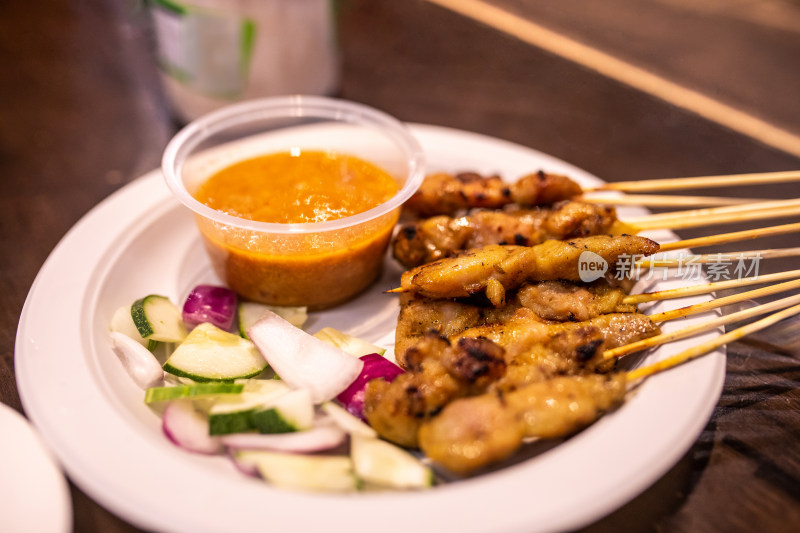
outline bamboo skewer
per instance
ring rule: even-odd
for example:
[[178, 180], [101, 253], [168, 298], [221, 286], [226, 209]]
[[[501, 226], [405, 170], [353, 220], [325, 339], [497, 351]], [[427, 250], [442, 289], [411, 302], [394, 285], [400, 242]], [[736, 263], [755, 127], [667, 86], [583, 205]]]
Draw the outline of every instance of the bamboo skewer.
[[672, 368], [709, 352], [723, 345], [740, 339], [750, 334], [770, 326], [794, 315], [800, 314], [800, 305], [795, 305], [752, 323], [695, 346], [656, 363], [629, 371], [625, 374], [629, 383], [638, 381], [659, 372]]
[[687, 211], [682, 215], [671, 218], [656, 218], [657, 214], [652, 218], [648, 217], [623, 221], [628, 225], [634, 227], [638, 232], [655, 229], [680, 229], [736, 222], [741, 222], [800, 215], [800, 200], [791, 200], [783, 201], [780, 205], [758, 209], [750, 209], [750, 207], [760, 204], [750, 204], [739, 206], [738, 210], [726, 212], [700, 214], [695, 211]]
[[800, 171], [784, 171], [780, 172], [756, 173], [713, 176], [687, 177], [681, 178], [656, 179], [637, 181], [624, 181], [605, 184], [601, 186], [583, 190], [587, 192], [614, 190], [619, 191], [659, 191], [704, 188], [724, 187], [770, 183], [786, 183], [800, 181]]
[[780, 258], [800, 255], [800, 247], [794, 247], [795, 248], [770, 249], [724, 253], [694, 255], [688, 256], [682, 256], [674, 258], [659, 258], [656, 256], [644, 258], [635, 263], [636, 266], [642, 268], [670, 268], [711, 263], [717, 263], [725, 259], [735, 260]]
[[700, 324], [696, 324], [671, 333], [666, 333], [651, 337], [603, 352], [603, 358], [610, 359], [626, 355], [659, 345], [664, 344], [733, 323], [794, 305], [800, 304], [800, 294], [799, 294], [734, 313], [716, 318]]
[[608, 195], [594, 195], [590, 191], [588, 196], [575, 197], [575, 200], [590, 203], [605, 205], [625, 205], [655, 207], [703, 207], [726, 206], [736, 206], [763, 202], [768, 200], [753, 198], [744, 198], [709, 196], [656, 195], [643, 195], [629, 194], [612, 196]]
[[672, 310], [647, 316], [653, 322], [658, 323], [703, 312], [746, 300], [774, 294], [785, 291], [800, 288], [800, 279], [786, 282], [736, 294]]
[[721, 234], [677, 241], [661, 244], [660, 251], [671, 251], [686, 248], [703, 247], [769, 236], [780, 235], [797, 231], [800, 231], [800, 223], [788, 224]]
[[[800, 205], [800, 198], [793, 199], [773, 200], [767, 200], [743, 204], [712, 207], [690, 210], [675, 211], [657, 214], [651, 214], [641, 218], [644, 220], [649, 221], [656, 220], [679, 219], [689, 216], [710, 216], [727, 213], [736, 213], [754, 210], [762, 210], [774, 208], [780, 208]], [[637, 220], [636, 219], [629, 221], [635, 225]]]
[[[745, 234], [745, 238], [754, 238], [762, 236], [777, 235], [796, 230], [800, 231], [800, 223], [792, 224], [745, 231], [673, 242], [661, 245], [661, 251], [669, 251], [696, 246], [709, 246], [715, 244], [735, 241], [739, 235]], [[730, 254], [722, 254], [718, 253], [693, 256], [687, 258], [670, 258], [662, 259], [644, 258], [634, 262], [634, 267], [645, 268], [662, 268], [685, 267], [702, 264], [715, 263], [727, 258]], [[729, 259], [741, 260], [758, 258], [762, 259], [794, 256], [800, 254], [800, 247], [794, 248], [735, 252]], [[761, 280], [772, 281], [793, 277], [793, 271], [779, 273], [762, 276]], [[403, 293], [407, 290], [399, 286], [385, 291], [388, 294]], [[743, 278], [739, 280], [725, 280], [733, 282], [742, 282], [744, 286], [749, 278]], [[709, 284], [702, 284], [695, 287], [705, 287]], [[637, 297], [639, 295], [631, 295], [627, 298]], [[694, 294], [705, 294], [705, 292], [698, 292]], [[712, 292], [719, 289], [713, 289], [707, 292]], [[720, 239], [716, 243], [715, 239]]]
[[622, 304], [637, 304], [654, 301], [707, 294], [720, 290], [735, 288], [756, 284], [772, 282], [795, 278], [800, 278], [800, 269], [795, 270], [745, 278], [728, 280], [653, 292], [629, 295], [622, 299]]

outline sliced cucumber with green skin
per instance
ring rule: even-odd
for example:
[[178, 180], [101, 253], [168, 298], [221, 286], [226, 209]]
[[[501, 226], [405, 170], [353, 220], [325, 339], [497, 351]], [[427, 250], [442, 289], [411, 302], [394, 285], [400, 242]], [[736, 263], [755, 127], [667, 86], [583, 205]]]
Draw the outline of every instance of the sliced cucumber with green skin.
[[262, 477], [276, 487], [299, 490], [316, 491], [350, 491], [357, 490], [360, 486], [359, 481], [354, 474], [352, 461], [348, 457], [338, 456], [302, 455], [297, 454], [261, 451], [243, 451], [237, 453], [237, 458], [250, 464], [254, 464]]
[[351, 435], [351, 456], [356, 474], [364, 481], [394, 488], [405, 489], [426, 488], [432, 486], [434, 481], [433, 471], [410, 453], [386, 441]]
[[230, 383], [198, 383], [200, 384], [157, 387], [148, 388], [145, 393], [145, 403], [149, 404], [169, 401], [184, 398], [205, 398], [219, 396], [240, 395], [244, 389], [244, 384]]
[[134, 324], [142, 338], [150, 340], [168, 342], [181, 342], [187, 337], [187, 331], [182, 319], [181, 312], [167, 297], [159, 295], [149, 295], [136, 301], [132, 304], [130, 312]]
[[226, 332], [209, 323], [203, 323], [194, 328], [163, 365], [164, 370], [174, 375], [187, 377], [199, 382], [218, 381], [229, 381], [256, 376], [266, 369], [267, 363], [253, 343], [234, 334]]
[[315, 337], [342, 350], [351, 355], [358, 357], [374, 353], [383, 355], [386, 350], [357, 337], [345, 333], [330, 327], [325, 327], [313, 335]]
[[121, 333], [133, 339], [145, 347], [152, 352], [158, 345], [158, 341], [151, 339], [146, 339], [142, 337], [134, 323], [131, 312], [131, 306], [122, 306], [116, 310], [111, 319], [110, 328], [111, 331]]
[[237, 310], [238, 327], [240, 336], [249, 340], [246, 330], [264, 315], [265, 311], [270, 311], [276, 313], [296, 327], [301, 329], [307, 320], [307, 307], [288, 307], [272, 306], [255, 302], [239, 302]]
[[329, 416], [332, 421], [341, 429], [347, 433], [353, 435], [370, 438], [377, 438], [378, 434], [375, 430], [337, 404], [332, 402], [326, 402], [321, 405], [322, 411]]
[[243, 392], [239, 396], [219, 398], [209, 410], [210, 435], [221, 435], [251, 431], [255, 430], [256, 426], [253, 415], [257, 411], [262, 410], [277, 399], [290, 391], [289, 387], [283, 382], [274, 380], [251, 380], [246, 384]]
[[304, 389], [295, 389], [273, 400], [268, 408], [254, 412], [253, 421], [259, 433], [267, 434], [286, 433], [305, 430], [311, 428], [314, 420], [314, 405], [311, 398], [310, 392]]

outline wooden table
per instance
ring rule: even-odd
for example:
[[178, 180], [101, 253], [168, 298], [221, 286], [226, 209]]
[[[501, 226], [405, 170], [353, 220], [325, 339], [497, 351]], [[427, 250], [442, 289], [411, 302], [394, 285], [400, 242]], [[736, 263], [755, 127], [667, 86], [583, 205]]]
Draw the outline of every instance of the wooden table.
[[[800, 158], [565, 59], [444, 8], [418, 0], [383, 2], [352, 0], [340, 2], [339, 32], [343, 56], [340, 96], [377, 107], [405, 121], [437, 124], [487, 134], [526, 145], [569, 161], [609, 181], [797, 169]], [[159, 164], [161, 151], [178, 126], [162, 92], [152, 58], [149, 20], [140, 2], [43, 0], [39, 2], [5, 2], [0, 9], [0, 124], [0, 288], [5, 296], [0, 316], [0, 401], [22, 411], [14, 379], [13, 349], [16, 327], [26, 295], [45, 258], [67, 230], [97, 202]], [[800, 406], [798, 354], [780, 350], [764, 339], [728, 346], [728, 373], [721, 399], [708, 425], [682, 460], [647, 492], [586, 531], [763, 532], [795, 531], [800, 520]], [[123, 522], [72, 486], [75, 531], [136, 531], [135, 527]], [[744, 95], [758, 94], [760, 85], [796, 82], [796, 56], [786, 56], [786, 79], [738, 81]], [[789, 131], [800, 132], [796, 108], [782, 115], [768, 105], [749, 109]], [[574, 20], [558, 12], [525, 11], [523, 2], [505, 2], [523, 17], [537, 17], [558, 27]], [[757, 196], [775, 198], [800, 196], [797, 185], [757, 187]], [[797, 235], [766, 240], [762, 247], [798, 246]], [[796, 259], [770, 262], [769, 270], [797, 268]], [[771, 44], [785, 51], [795, 40]], [[568, 2], [565, 6], [580, 12], [580, 2]], [[625, 2], [617, 1], [614, 9], [625, 10]], [[660, 65], [656, 48], [652, 65]], [[729, 194], [755, 194], [751, 189]], [[704, 57], [712, 69], [714, 57]], [[579, 36], [581, 25], [571, 28]]]

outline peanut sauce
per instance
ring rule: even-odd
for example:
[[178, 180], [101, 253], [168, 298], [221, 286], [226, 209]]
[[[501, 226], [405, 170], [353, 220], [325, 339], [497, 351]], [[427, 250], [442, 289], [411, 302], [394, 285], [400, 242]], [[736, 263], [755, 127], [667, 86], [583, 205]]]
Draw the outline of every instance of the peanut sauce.
[[[346, 229], [310, 233], [266, 234], [253, 231], [219, 227], [207, 221], [197, 220], [217, 272], [231, 288], [246, 298], [274, 305], [307, 306], [312, 309], [322, 309], [345, 301], [368, 287], [380, 272], [384, 254], [399, 213], [398, 209], [372, 220]], [[361, 213], [391, 199], [398, 190], [396, 181], [381, 168], [353, 156], [315, 151], [274, 153], [238, 162], [211, 176], [194, 194], [197, 200], [215, 209], [240, 218], [273, 223], [310, 223], [334, 220]]]

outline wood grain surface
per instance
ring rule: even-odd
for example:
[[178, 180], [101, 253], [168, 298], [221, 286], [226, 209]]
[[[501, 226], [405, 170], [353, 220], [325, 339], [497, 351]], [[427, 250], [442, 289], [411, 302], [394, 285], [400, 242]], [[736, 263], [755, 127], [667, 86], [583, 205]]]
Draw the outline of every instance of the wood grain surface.
[[[342, 57], [342, 83], [337, 95], [382, 109], [402, 120], [448, 126], [508, 139], [562, 158], [608, 181], [798, 169], [800, 159], [725, 128], [443, 8], [420, 0], [341, 0], [337, 20]], [[152, 26], [142, 3], [134, 0], [42, 0], [0, 3], [0, 295], [0, 401], [22, 411], [14, 379], [14, 343], [17, 324], [28, 290], [50, 251], [76, 221], [103, 198], [159, 164], [162, 148], [180, 125], [172, 116], [154, 67]], [[733, 532], [790, 532], [800, 525], [800, 368], [797, 350], [767, 334], [729, 347], [728, 375], [719, 405], [696, 443], [675, 468], [635, 500], [586, 531]], [[746, 101], [748, 111], [772, 118], [773, 105], [758, 107], [760, 99], [783, 99], [788, 88], [774, 85], [798, 80], [796, 55], [777, 58], [764, 79], [736, 77], [729, 93], [732, 102]], [[72, 486], [75, 532], [137, 531]], [[663, 57], [681, 29], [658, 27], [661, 37], [636, 59], [665, 68]], [[778, 198], [800, 196], [796, 184], [726, 191], [722, 193]], [[707, 77], [726, 77], [712, 50], [705, 50], [692, 68]], [[564, 31], [582, 31], [550, 9], [540, 20]], [[797, 109], [773, 116], [783, 127], [800, 131]], [[618, 0], [612, 6], [629, 29], [640, 21]], [[764, 247], [799, 246], [796, 234], [758, 243]], [[759, 46], [800, 47], [798, 39], [782, 33], [780, 41]], [[794, 259], [769, 264], [771, 270], [797, 268]], [[658, 2], [658, 10], [676, 9], [676, 2]], [[593, 2], [574, 0], [564, 5], [576, 9]], [[782, 80], [780, 64], [793, 73]], [[680, 234], [689, 238], [702, 232], [686, 231]], [[592, 33], [614, 40], [595, 27]], [[536, 9], [523, 13], [538, 17]], [[713, 26], [713, 16], [702, 22]], [[733, 224], [719, 229], [741, 229]]]

